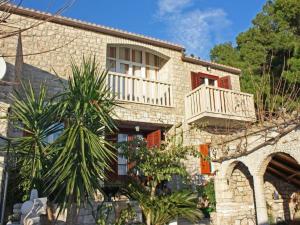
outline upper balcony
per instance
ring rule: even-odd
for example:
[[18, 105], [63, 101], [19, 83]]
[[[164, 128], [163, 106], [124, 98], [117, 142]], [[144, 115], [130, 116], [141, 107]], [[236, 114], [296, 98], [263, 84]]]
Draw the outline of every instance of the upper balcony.
[[207, 125], [218, 126], [225, 126], [239, 122], [252, 122], [256, 120], [254, 104], [253, 95], [236, 91], [203, 84], [196, 88], [186, 95], [185, 102], [185, 110], [186, 118], [188, 123], [206, 123]]
[[171, 85], [165, 82], [158, 81], [139, 77], [130, 76], [114, 72], [108, 72], [108, 87], [110, 87], [112, 93], [116, 98], [116, 99], [120, 101], [138, 103], [167, 107], [172, 107], [172, 98]]

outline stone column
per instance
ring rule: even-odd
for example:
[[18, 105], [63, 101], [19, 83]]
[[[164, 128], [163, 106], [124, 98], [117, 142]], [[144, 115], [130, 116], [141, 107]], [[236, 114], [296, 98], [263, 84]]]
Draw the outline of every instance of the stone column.
[[268, 220], [267, 207], [265, 198], [264, 187], [264, 181], [263, 176], [259, 175], [254, 175], [256, 176], [253, 176], [254, 189], [255, 199], [256, 214], [257, 220], [257, 225], [269, 225]]

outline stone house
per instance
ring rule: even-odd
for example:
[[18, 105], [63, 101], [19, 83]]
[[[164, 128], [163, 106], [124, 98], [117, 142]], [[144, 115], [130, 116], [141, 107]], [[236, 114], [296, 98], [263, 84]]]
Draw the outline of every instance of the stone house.
[[[6, 114], [10, 104], [7, 97], [12, 91], [12, 86], [7, 84], [21, 79], [30, 80], [34, 87], [38, 88], [41, 82], [46, 82], [49, 89], [49, 96], [62, 90], [55, 74], [66, 80], [69, 76], [71, 60], [81, 62], [83, 56], [95, 56], [102, 68], [108, 69], [107, 83], [122, 105], [116, 111], [119, 133], [109, 139], [116, 142], [129, 140], [134, 137], [143, 137], [152, 145], [157, 145], [164, 139], [164, 135], [174, 126], [180, 126], [184, 131], [184, 144], [196, 146], [203, 155], [210, 155], [210, 143], [227, 128], [236, 129], [255, 121], [254, 96], [240, 91], [240, 80], [241, 73], [239, 69], [192, 57], [186, 56], [182, 46], [153, 38], [59, 16], [54, 16], [34, 10], [19, 7], [13, 9], [13, 14], [6, 20], [10, 24], [15, 24], [18, 29], [34, 26], [29, 30], [11, 37], [0, 40], [1, 53], [6, 61], [7, 69], [1, 89], [0, 98], [2, 114]], [[266, 201], [273, 204], [276, 213], [280, 212], [283, 218], [291, 219], [286, 210], [286, 202], [292, 193], [299, 191], [299, 180], [296, 173], [293, 183], [280, 183], [277, 178], [279, 173], [293, 175], [292, 171], [299, 172], [299, 148], [295, 147], [300, 142], [296, 142], [294, 146], [286, 146], [286, 140], [282, 140], [281, 149], [265, 148], [238, 159], [233, 159], [220, 163], [210, 163], [204, 159], [192, 158], [186, 164], [189, 171], [194, 178], [215, 176], [217, 204], [217, 224], [268, 224]], [[128, 164], [126, 158], [118, 157], [118, 161], [113, 165], [115, 169], [114, 179], [118, 180], [127, 174]], [[8, 121], [2, 119], [0, 133], [4, 136], [10, 135], [14, 132], [8, 127]], [[275, 201], [273, 195], [276, 190], [285, 192]], [[273, 167], [268, 166], [272, 162], [278, 165], [275, 173]], [[207, 129], [192, 129], [192, 127], [204, 125]], [[286, 138], [292, 138], [296, 133]], [[269, 172], [265, 175], [267, 166]], [[285, 165], [288, 159], [289, 166]]]

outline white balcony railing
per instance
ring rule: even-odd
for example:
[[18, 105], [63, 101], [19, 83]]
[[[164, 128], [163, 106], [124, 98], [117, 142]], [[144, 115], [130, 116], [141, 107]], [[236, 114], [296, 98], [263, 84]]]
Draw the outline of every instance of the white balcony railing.
[[109, 72], [108, 77], [108, 86], [110, 87], [112, 94], [114, 94], [117, 100], [122, 101], [147, 104], [169, 107], [172, 106], [172, 98], [171, 85], [167, 83], [147, 79], [138, 77], [129, 76], [122, 74]]
[[226, 119], [230, 119], [244, 121], [255, 121], [255, 111], [254, 104], [253, 95], [237, 91], [214, 87], [213, 86], [201, 85], [186, 95], [185, 103], [186, 113], [186, 118], [189, 123], [195, 122], [200, 119], [205, 117]]

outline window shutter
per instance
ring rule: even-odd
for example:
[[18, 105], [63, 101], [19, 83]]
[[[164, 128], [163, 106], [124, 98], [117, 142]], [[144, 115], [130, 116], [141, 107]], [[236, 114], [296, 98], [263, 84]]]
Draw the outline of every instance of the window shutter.
[[208, 144], [201, 144], [199, 148], [200, 154], [201, 152], [200, 167], [200, 173], [203, 174], [211, 174], [211, 167], [209, 159], [208, 160], [209, 154], [209, 148]]
[[[108, 180], [113, 181], [117, 179], [118, 177], [118, 160], [116, 156], [115, 158], [111, 158], [111, 159], [109, 163], [110, 169], [105, 169], [105, 174], [107, 174], [107, 176]], [[117, 142], [117, 135], [108, 135], [104, 138], [109, 142], [110, 142], [114, 144]], [[115, 149], [111, 149], [111, 151], [113, 151], [117, 156], [117, 153]], [[110, 148], [109, 145], [108, 147]]]
[[230, 76], [226, 76], [224, 77], [220, 77], [218, 80], [218, 87], [226, 89], [232, 89]]
[[159, 147], [161, 143], [161, 130], [157, 130], [147, 135], [147, 147], [150, 148], [155, 147]]
[[200, 80], [200, 78], [198, 74], [199, 73], [191, 72], [191, 78], [192, 90], [196, 88], [201, 85]]

